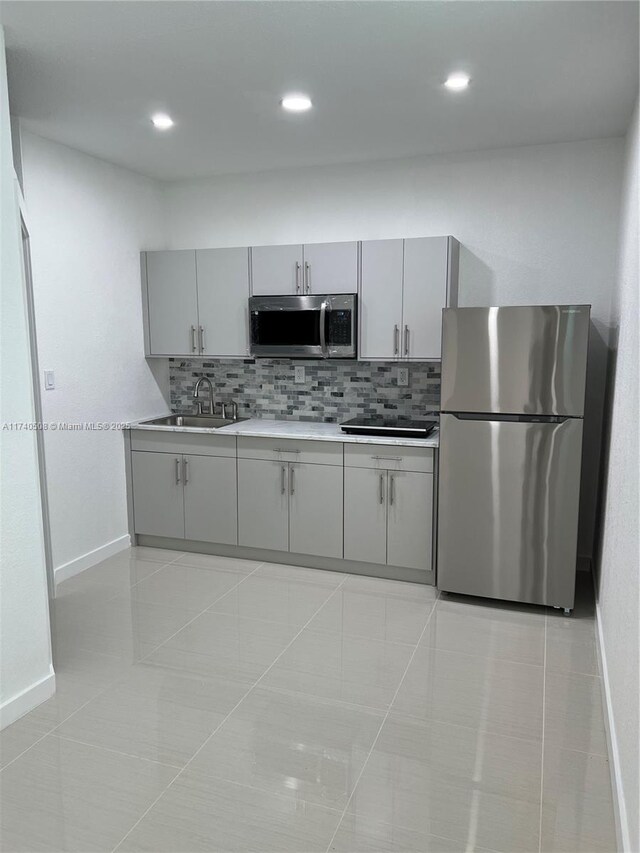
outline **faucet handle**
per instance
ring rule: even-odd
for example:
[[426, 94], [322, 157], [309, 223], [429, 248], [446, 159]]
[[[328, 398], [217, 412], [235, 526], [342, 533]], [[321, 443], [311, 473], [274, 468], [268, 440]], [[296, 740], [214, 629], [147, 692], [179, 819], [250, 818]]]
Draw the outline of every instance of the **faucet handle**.
[[[237, 420], [238, 416], [238, 406], [235, 401], [231, 400], [222, 404], [222, 409], [223, 415], [226, 419], [230, 419]], [[231, 419], [227, 413], [227, 408], [229, 405], [231, 408]]]

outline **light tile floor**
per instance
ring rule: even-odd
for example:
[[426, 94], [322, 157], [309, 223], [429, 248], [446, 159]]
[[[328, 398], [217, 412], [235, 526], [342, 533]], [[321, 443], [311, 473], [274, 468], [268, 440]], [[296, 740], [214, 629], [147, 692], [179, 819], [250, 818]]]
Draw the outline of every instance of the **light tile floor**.
[[135, 547], [61, 584], [55, 604], [56, 696], [0, 733], [1, 846], [4, 851], [320, 851], [420, 851], [424, 853], [463, 851], [615, 851], [614, 821], [589, 579], [580, 576], [578, 605], [571, 619], [552, 611], [439, 595], [431, 587], [290, 567]]

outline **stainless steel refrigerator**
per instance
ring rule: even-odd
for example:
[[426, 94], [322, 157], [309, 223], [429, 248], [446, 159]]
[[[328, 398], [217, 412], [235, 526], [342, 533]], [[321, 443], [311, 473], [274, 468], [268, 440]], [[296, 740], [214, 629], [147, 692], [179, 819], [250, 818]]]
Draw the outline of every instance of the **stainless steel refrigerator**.
[[439, 484], [437, 587], [445, 591], [573, 609], [574, 599], [582, 439], [590, 306], [578, 305], [522, 307], [456, 308], [444, 309], [443, 322]]

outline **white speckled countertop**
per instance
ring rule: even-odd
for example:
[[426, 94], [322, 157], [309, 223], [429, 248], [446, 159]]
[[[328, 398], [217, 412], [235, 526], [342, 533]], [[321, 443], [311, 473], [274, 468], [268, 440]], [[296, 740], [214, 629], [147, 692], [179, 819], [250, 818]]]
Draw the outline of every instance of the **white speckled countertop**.
[[252, 419], [218, 428], [205, 429], [201, 428], [153, 425], [140, 421], [131, 421], [128, 428], [135, 429], [181, 432], [221, 434], [252, 437], [303, 439], [349, 443], [372, 443], [391, 446], [409, 446], [435, 448], [439, 447], [439, 431], [437, 426], [429, 437], [423, 439], [399, 437], [380, 437], [372, 435], [349, 435], [341, 431], [338, 423]]

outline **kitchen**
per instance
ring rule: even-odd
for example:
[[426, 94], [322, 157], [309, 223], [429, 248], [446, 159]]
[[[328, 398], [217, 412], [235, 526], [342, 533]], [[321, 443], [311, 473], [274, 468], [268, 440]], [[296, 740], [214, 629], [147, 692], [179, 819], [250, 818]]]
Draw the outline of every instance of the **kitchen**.
[[[7, 849], [32, 848], [39, 833], [51, 849], [201, 849], [291, 849], [633, 850], [636, 830], [632, 660], [619, 652], [634, 642], [628, 470], [633, 367], [633, 171], [637, 4], [538, 4], [314, 4], [188, 4], [184, 22], [173, 4], [143, 4], [157, 13], [151, 37], [149, 13], [138, 4], [79, 4], [72, 26], [62, 4], [7, 4], [3, 10], [16, 160], [30, 258], [41, 422], [114, 424], [101, 432], [41, 431], [49, 537], [43, 537], [40, 583], [52, 577], [53, 667], [37, 701], [7, 699], [4, 825]], [[131, 802], [117, 818], [107, 792], [92, 812], [104, 839], [71, 813], [56, 827], [37, 804], [31, 828], [24, 811], [42, 767], [77, 767], [68, 779], [47, 782], [73, 803], [86, 802], [73, 777], [104, 791], [91, 757], [131, 792]], [[98, 94], [105, 82], [119, 92], [139, 76], [136, 112]], [[379, 54], [421, 86], [394, 102], [396, 81]], [[554, 73], [572, 87], [573, 112], [554, 106]], [[310, 109], [289, 114], [280, 101], [290, 91], [310, 91]], [[460, 50], [469, 54], [466, 89], [447, 88], [447, 74], [463, 67]], [[250, 50], [243, 73], [231, 49], [241, 29]], [[321, 72], [304, 47], [309, 32], [324, 57]], [[360, 92], [362, 124], [341, 112]], [[515, 93], [535, 80], [541, 91], [538, 104]], [[447, 59], [425, 58], [441, 31]], [[226, 111], [223, 124], [198, 108], [209, 102]], [[424, 97], [430, 121], [408, 119]], [[148, 119], [161, 113], [175, 121], [163, 130]], [[561, 438], [580, 421], [582, 443]], [[476, 441], [485, 418], [500, 426]], [[526, 444], [500, 438], [526, 428]], [[157, 775], [134, 783], [134, 765]], [[447, 419], [477, 431], [453, 434]], [[87, 90], [71, 83], [81, 67]], [[354, 76], [341, 99], [347, 67]], [[268, 67], [275, 79], [257, 85]]]

